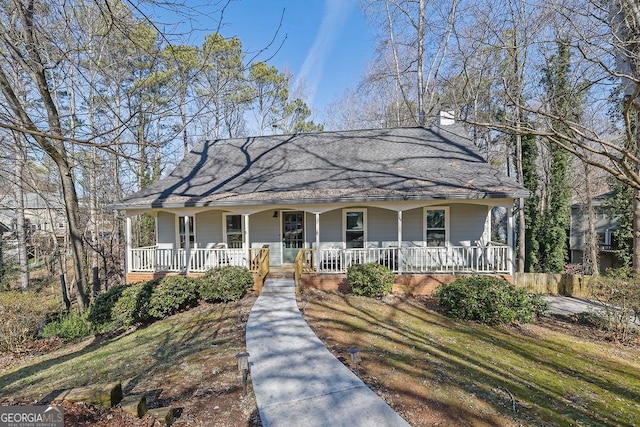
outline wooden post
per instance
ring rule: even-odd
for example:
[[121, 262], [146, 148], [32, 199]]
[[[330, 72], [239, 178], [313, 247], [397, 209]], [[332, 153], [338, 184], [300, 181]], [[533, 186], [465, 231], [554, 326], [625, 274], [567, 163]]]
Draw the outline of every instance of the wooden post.
[[315, 266], [316, 272], [319, 272], [320, 268], [320, 213], [315, 212], [315, 238], [316, 242], [315, 261]]
[[402, 245], [403, 223], [403, 211], [397, 211], [397, 221], [398, 237], [397, 235], [398, 241], [398, 252], [397, 256], [398, 266], [398, 274], [402, 274]]
[[508, 260], [509, 272], [513, 277], [515, 268], [514, 259], [514, 239], [513, 208], [508, 206], [507, 211], [507, 241], [509, 249], [508, 252]]
[[187, 274], [189, 273], [190, 261], [190, 237], [189, 228], [190, 226], [189, 215], [184, 215], [184, 230], [185, 240], [184, 244], [185, 254], [185, 270]]
[[126, 258], [125, 273], [130, 273], [132, 266], [132, 230], [131, 217], [127, 216], [125, 220], [125, 242]]

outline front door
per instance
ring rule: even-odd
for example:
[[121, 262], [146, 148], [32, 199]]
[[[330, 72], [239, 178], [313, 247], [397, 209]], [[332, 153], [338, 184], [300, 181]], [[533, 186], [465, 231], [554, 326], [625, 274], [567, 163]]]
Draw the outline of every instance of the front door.
[[304, 247], [304, 212], [298, 212], [284, 211], [282, 214], [282, 239], [283, 243], [282, 256], [282, 264], [293, 264], [299, 249]]

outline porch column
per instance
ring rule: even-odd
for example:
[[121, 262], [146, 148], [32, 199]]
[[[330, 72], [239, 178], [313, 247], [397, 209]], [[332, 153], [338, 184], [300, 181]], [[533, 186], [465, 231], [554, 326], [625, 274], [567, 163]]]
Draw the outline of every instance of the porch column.
[[246, 264], [250, 267], [250, 249], [249, 228], [249, 214], [243, 214], [244, 226], [244, 239], [243, 243], [245, 250], [246, 257], [248, 264]]
[[320, 215], [319, 213], [315, 213], [315, 235], [316, 247], [315, 266], [316, 272], [318, 272], [320, 268]]
[[189, 273], [190, 265], [190, 245], [189, 222], [189, 216], [185, 214], [184, 219], [184, 229], [185, 241], [184, 245], [185, 253], [185, 269], [186, 273]]
[[511, 206], [507, 208], [507, 243], [509, 248], [508, 251], [508, 263], [509, 271], [510, 275], [514, 276], [514, 226], [513, 213], [513, 209]]
[[398, 261], [398, 274], [402, 274], [402, 246], [403, 224], [403, 211], [398, 211], [397, 214], [398, 244], [397, 243], [398, 249], [397, 259]]
[[125, 219], [125, 241], [126, 259], [125, 272], [127, 273], [131, 272], [132, 264], [132, 241], [131, 243], [132, 235], [132, 230], [131, 217], [127, 216]]

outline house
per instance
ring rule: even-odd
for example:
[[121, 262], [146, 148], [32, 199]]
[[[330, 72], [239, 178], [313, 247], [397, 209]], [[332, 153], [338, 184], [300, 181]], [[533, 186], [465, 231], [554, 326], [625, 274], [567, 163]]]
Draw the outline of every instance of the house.
[[[603, 206], [606, 199], [610, 197], [610, 193], [606, 193], [592, 198], [592, 204], [594, 212], [594, 226], [598, 241], [599, 270], [603, 273], [607, 268], [618, 267], [622, 264], [615, 254], [618, 249], [618, 244], [613, 233], [619, 228], [619, 223], [617, 219], [610, 217]], [[587, 237], [588, 225], [587, 213], [585, 210], [585, 203], [577, 201], [571, 204], [570, 213], [569, 244], [570, 263], [575, 264], [582, 264], [584, 258], [585, 242]]]
[[[54, 235], [62, 240], [67, 233], [66, 220], [62, 196], [53, 184], [45, 183], [39, 180], [31, 183], [23, 191], [23, 204], [26, 227], [29, 235], [39, 234]], [[9, 232], [15, 233], [17, 225], [17, 213], [20, 205], [17, 199], [11, 183], [4, 179], [0, 179], [0, 220], [10, 228]]]
[[[349, 266], [355, 263], [378, 262], [388, 266], [408, 283], [419, 283], [415, 278], [467, 273], [513, 274], [512, 208], [515, 199], [529, 196], [528, 191], [484, 160], [459, 124], [445, 125], [444, 121], [432, 127], [395, 128], [254, 137], [207, 141], [194, 148], [168, 177], [112, 206], [123, 211], [127, 219], [127, 281], [131, 282], [170, 273], [198, 274], [218, 265], [246, 265], [256, 272], [260, 258], [271, 267], [296, 266], [306, 285], [334, 284], [340, 281]], [[144, 212], [156, 218], [156, 244], [149, 247], [131, 247], [131, 218]], [[506, 210], [508, 219], [508, 242], [491, 242], [491, 210], [496, 207]]]

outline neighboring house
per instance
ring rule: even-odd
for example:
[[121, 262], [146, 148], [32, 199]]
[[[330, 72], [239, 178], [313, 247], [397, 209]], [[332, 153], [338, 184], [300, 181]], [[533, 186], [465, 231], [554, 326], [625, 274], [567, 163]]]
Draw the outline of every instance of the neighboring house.
[[[619, 266], [619, 261], [616, 256], [618, 245], [614, 237], [614, 233], [619, 227], [618, 221], [609, 217], [603, 206], [604, 202], [610, 194], [607, 193], [593, 198], [592, 202], [594, 210], [595, 229], [598, 239], [599, 268], [603, 273], [607, 268]], [[584, 255], [588, 224], [584, 203], [576, 202], [571, 205], [569, 239], [570, 262], [574, 264], [582, 264]]]
[[[4, 265], [3, 244], [3, 234], [9, 231], [9, 228], [1, 222], [0, 223], [0, 267]], [[2, 273], [0, 270], [0, 278], [2, 277]]]
[[[66, 221], [62, 197], [56, 189], [50, 185], [42, 184], [37, 193], [36, 191], [26, 189], [24, 193], [24, 212], [27, 230], [31, 234], [54, 234], [59, 238], [64, 238], [66, 231]], [[17, 225], [17, 214], [18, 204], [14, 194], [8, 184], [4, 189], [0, 189], [0, 220], [10, 228], [10, 232], [15, 232]]]
[[[169, 176], [113, 206], [125, 212], [127, 219], [127, 281], [131, 282], [172, 272], [200, 273], [218, 265], [235, 264], [256, 268], [252, 262], [267, 245], [271, 267], [297, 264], [301, 270], [311, 273], [305, 280], [318, 282], [335, 279], [354, 263], [379, 262], [402, 275], [474, 272], [507, 275], [513, 274], [513, 206], [515, 198], [528, 197], [529, 192], [483, 159], [460, 124], [442, 125], [431, 127], [397, 128], [254, 137], [207, 141], [194, 148]], [[131, 247], [131, 216], [149, 213], [156, 218], [157, 245], [143, 248]], [[508, 214], [508, 244], [491, 243], [491, 210], [495, 207], [504, 208]]]

